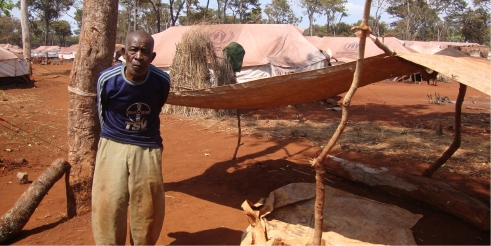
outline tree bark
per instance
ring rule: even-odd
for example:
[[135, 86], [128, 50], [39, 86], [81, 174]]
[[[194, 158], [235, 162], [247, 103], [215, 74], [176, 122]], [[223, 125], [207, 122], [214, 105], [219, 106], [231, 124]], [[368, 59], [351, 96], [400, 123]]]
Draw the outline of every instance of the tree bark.
[[29, 76], [32, 76], [31, 50], [29, 26], [27, 14], [27, 0], [22, 0], [20, 1], [21, 21], [22, 37], [23, 49], [23, 55], [26, 61]]
[[115, 47], [118, 7], [118, 1], [84, 0], [82, 25], [79, 44], [72, 71], [70, 76], [69, 89], [68, 136], [69, 150], [68, 159], [72, 167], [69, 180], [70, 186], [67, 192], [68, 198], [68, 216], [73, 217], [90, 211], [91, 188], [100, 128], [95, 98], [97, 80], [100, 72], [111, 66]]
[[161, 18], [160, 11], [161, 5], [159, 0], [159, 2], [155, 2], [151, 0], [150, 1], [150, 2], [153, 8], [156, 15], [157, 21], [157, 33], [160, 33], [161, 27]]
[[325, 186], [324, 181], [325, 171], [322, 162], [326, 156], [332, 149], [343, 132], [348, 122], [350, 102], [359, 85], [363, 68], [363, 64], [366, 42], [366, 38], [370, 30], [368, 26], [368, 22], [370, 14], [371, 0], [367, 0], [365, 3], [362, 21], [360, 27], [356, 27], [352, 29], [359, 29], [358, 33], [360, 38], [359, 45], [359, 52], [353, 79], [351, 86], [343, 100], [342, 106], [343, 108], [341, 121], [333, 135], [318, 157], [311, 160], [311, 163], [314, 167], [316, 171], [316, 192], [314, 218], [315, 222], [314, 227], [314, 232], [312, 240], [312, 245], [321, 245], [322, 241], [323, 218], [324, 196], [324, 192]]
[[461, 143], [461, 118], [462, 106], [466, 93], [467, 85], [460, 83], [459, 93], [456, 101], [455, 110], [455, 131], [454, 140], [446, 151], [429, 167], [422, 173], [422, 176], [430, 178], [459, 148]]
[[223, 24], [226, 24], [227, 22], [226, 15], [226, 11], [228, 0], [224, 0], [223, 12], [223, 16], [224, 20], [223, 19]]
[[135, 2], [134, 1], [133, 17], [133, 31], [136, 31], [137, 29], [137, 14], [138, 0], [134, 0]]
[[39, 178], [32, 183], [29, 187], [21, 196], [10, 210], [0, 218], [0, 244], [1, 244], [14, 237], [20, 232], [27, 222], [51, 187], [70, 169], [70, 165], [64, 159], [57, 159]]
[[462, 219], [482, 230], [489, 231], [490, 227], [490, 209], [481, 201], [445, 183], [416, 175], [412, 175], [385, 168], [376, 168], [370, 167], [361, 163], [355, 163], [336, 157], [330, 156], [324, 160], [324, 166], [329, 172], [347, 179], [364, 184], [407, 197], [429, 204], [446, 212]]

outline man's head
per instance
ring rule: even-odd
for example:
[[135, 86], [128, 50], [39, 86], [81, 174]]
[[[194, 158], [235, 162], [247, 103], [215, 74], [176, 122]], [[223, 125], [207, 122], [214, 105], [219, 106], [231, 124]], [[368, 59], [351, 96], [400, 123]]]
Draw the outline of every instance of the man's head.
[[125, 46], [126, 47], [122, 49], [124, 54], [123, 54], [126, 61], [126, 65], [125, 76], [129, 79], [133, 81], [141, 81], [145, 79], [148, 68], [151, 63], [157, 54], [153, 51], [154, 41], [151, 35], [146, 32], [142, 30], [138, 30], [128, 34], [126, 38]]

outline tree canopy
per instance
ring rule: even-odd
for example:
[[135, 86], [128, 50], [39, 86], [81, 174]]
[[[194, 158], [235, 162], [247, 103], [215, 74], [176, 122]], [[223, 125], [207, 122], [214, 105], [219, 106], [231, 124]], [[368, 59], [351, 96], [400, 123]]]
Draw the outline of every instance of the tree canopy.
[[[151, 34], [155, 34], [175, 25], [191, 25], [199, 23], [217, 24], [230, 23], [255, 23], [288, 24], [299, 25], [305, 18], [310, 21], [303, 35], [326, 36], [352, 36], [354, 32], [349, 29], [357, 23], [346, 23], [347, 11], [347, 0], [275, 0], [263, 5], [257, 0], [209, 0], [205, 1], [191, 0], [120, 0], [117, 27], [117, 42], [122, 44], [127, 33], [135, 29], [143, 29]], [[403, 40], [475, 42], [486, 45], [491, 44], [489, 39], [491, 0], [472, 0], [472, 6], [468, 5], [466, 0], [374, 0], [372, 6], [375, 10], [369, 22], [376, 36], [393, 36]], [[28, 0], [32, 46], [57, 44], [67, 46], [77, 42], [83, 12], [80, 6], [81, 0]], [[4, 30], [13, 30], [2, 36], [2, 39], [21, 46], [18, 32], [10, 27], [19, 21], [14, 17], [10, 17], [4, 14], [11, 12], [12, 0], [0, 0], [2, 19], [0, 25], [6, 26]], [[60, 17], [68, 15], [70, 9], [72, 14], [72, 22], [60, 22]], [[300, 6], [302, 13], [296, 12], [291, 8], [295, 5]], [[390, 23], [382, 21], [382, 15], [389, 16]]]

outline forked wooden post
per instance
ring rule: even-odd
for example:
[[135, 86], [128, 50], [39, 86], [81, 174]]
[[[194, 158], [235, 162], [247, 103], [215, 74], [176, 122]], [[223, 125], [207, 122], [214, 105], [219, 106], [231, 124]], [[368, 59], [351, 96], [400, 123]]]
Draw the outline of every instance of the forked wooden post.
[[460, 83], [459, 92], [456, 102], [455, 109], [455, 133], [453, 141], [447, 150], [429, 167], [422, 173], [422, 176], [430, 178], [459, 148], [461, 143], [461, 118], [462, 106], [466, 93], [467, 85]]
[[370, 14], [371, 0], [367, 0], [365, 3], [363, 17], [360, 27], [353, 27], [352, 30], [358, 30], [357, 34], [360, 38], [359, 47], [359, 52], [356, 67], [354, 74], [353, 81], [349, 90], [344, 98], [342, 106], [343, 108], [341, 121], [335, 132], [318, 157], [311, 160], [311, 163], [314, 167], [316, 171], [316, 195], [314, 209], [314, 221], [315, 219], [314, 232], [312, 243], [314, 245], [321, 245], [322, 241], [323, 215], [325, 183], [324, 185], [325, 170], [323, 166], [322, 161], [331, 150], [344, 130], [347, 124], [349, 113], [349, 108], [351, 100], [358, 87], [363, 66], [363, 62], [365, 50], [366, 38], [370, 33], [370, 29], [368, 26], [368, 22]]

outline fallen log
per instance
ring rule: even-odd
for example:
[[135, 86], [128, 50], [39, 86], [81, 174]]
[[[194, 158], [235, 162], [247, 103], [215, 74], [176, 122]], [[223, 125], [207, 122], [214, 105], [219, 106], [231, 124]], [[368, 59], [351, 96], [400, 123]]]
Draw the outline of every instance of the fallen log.
[[462, 219], [471, 224], [484, 231], [490, 231], [490, 209], [482, 202], [459, 190], [445, 183], [432, 179], [420, 176], [412, 175], [391, 170], [385, 167], [381, 168], [373, 168], [360, 163], [356, 163], [332, 156], [329, 156], [325, 158], [323, 163], [327, 171], [347, 179], [398, 194], [400, 194], [424, 202]]
[[51, 165], [39, 178], [32, 183], [29, 187], [21, 196], [10, 210], [0, 218], [0, 244], [1, 244], [17, 235], [25, 225], [51, 187], [70, 169], [69, 163], [62, 159], [56, 159]]

